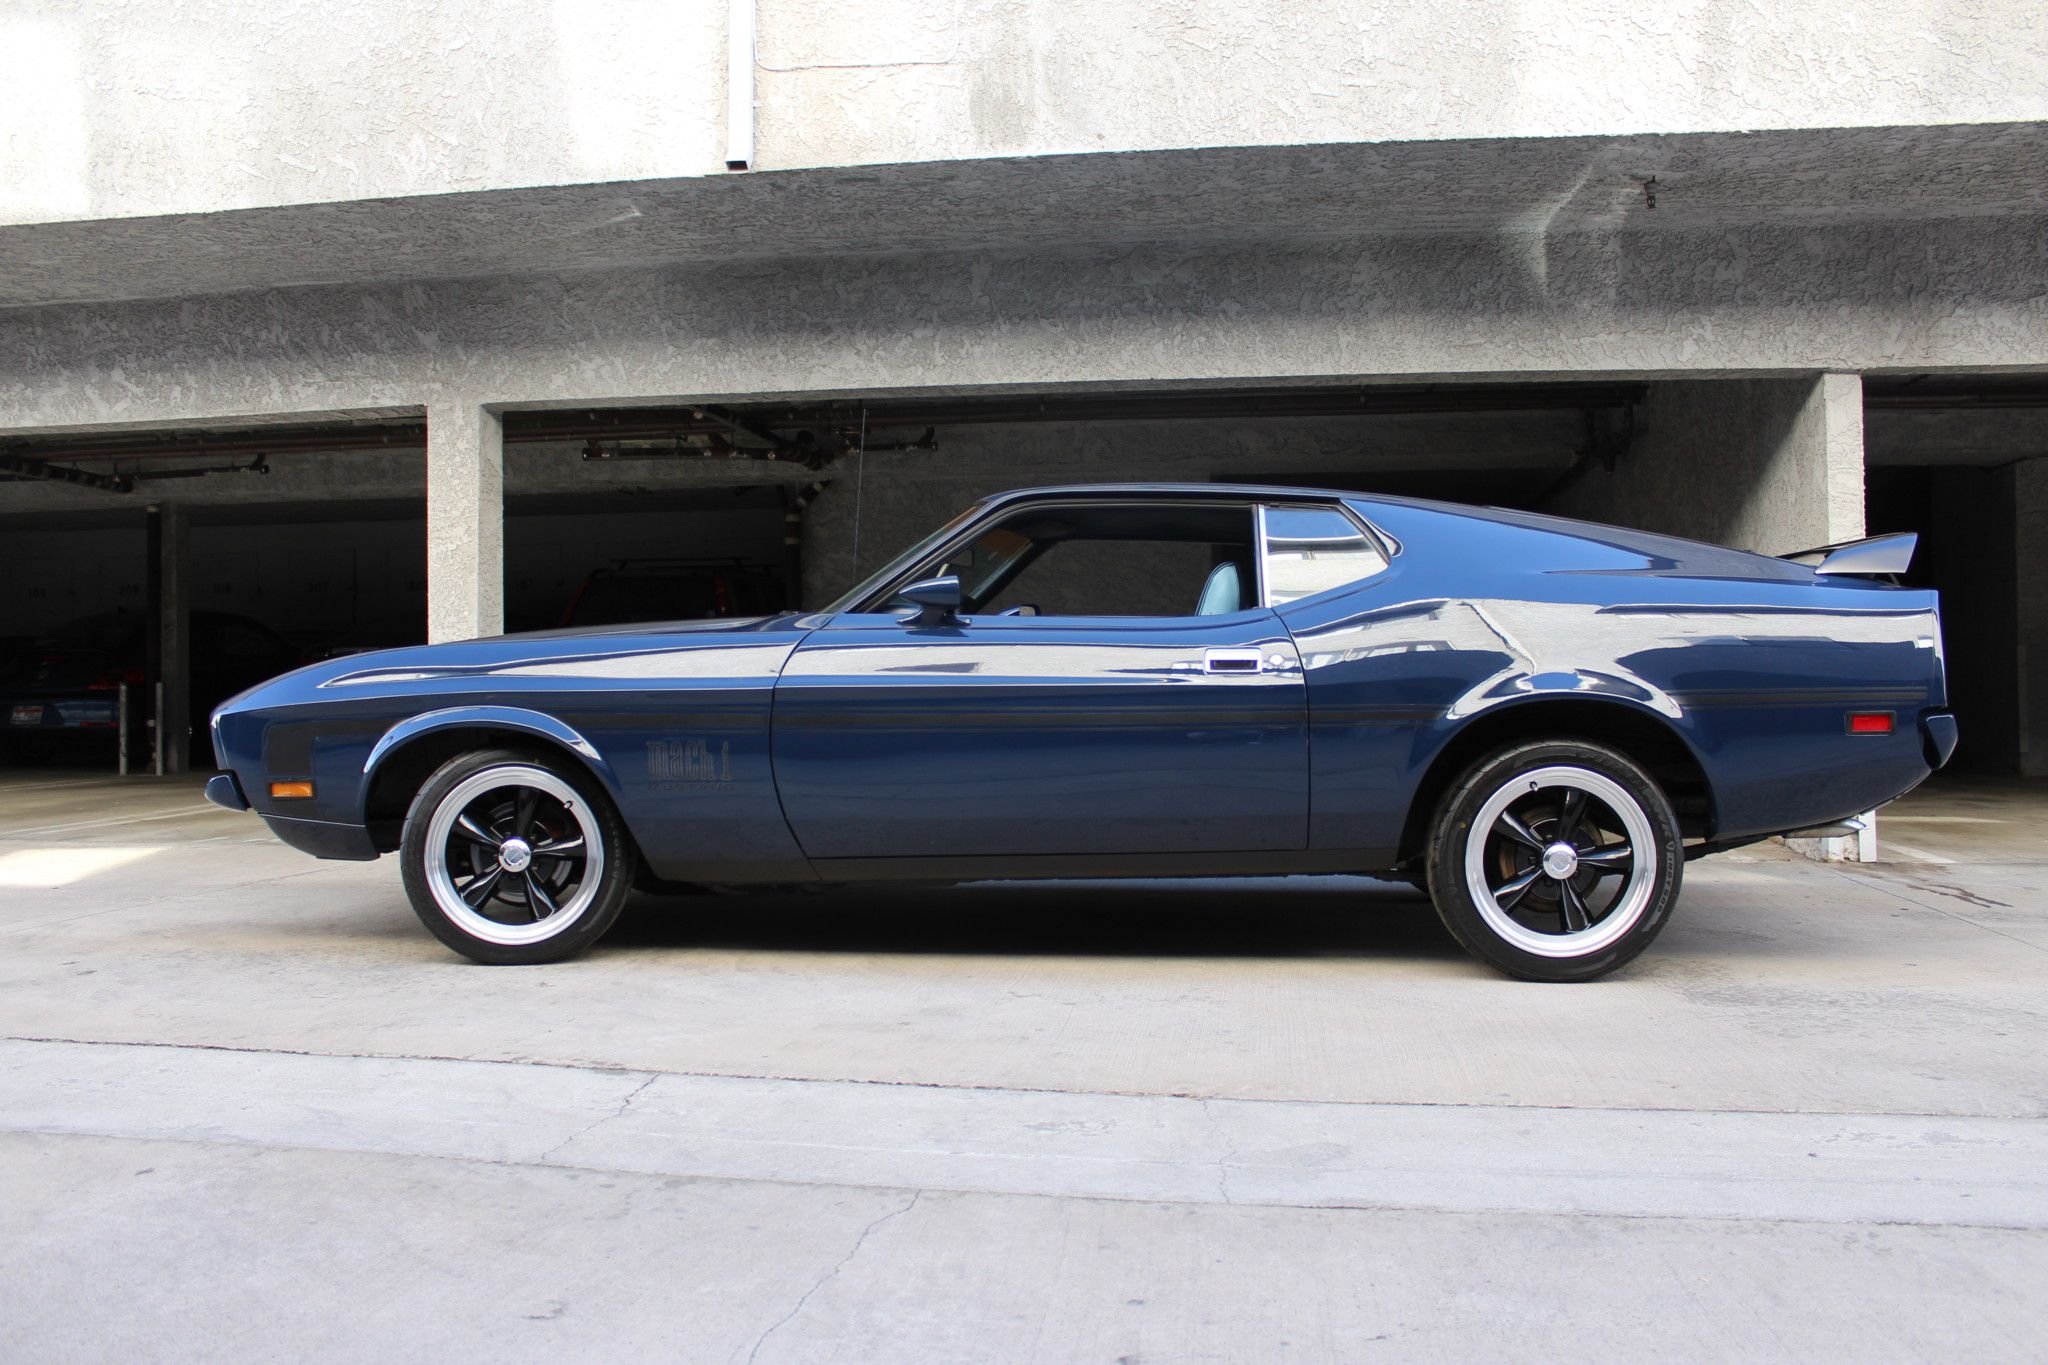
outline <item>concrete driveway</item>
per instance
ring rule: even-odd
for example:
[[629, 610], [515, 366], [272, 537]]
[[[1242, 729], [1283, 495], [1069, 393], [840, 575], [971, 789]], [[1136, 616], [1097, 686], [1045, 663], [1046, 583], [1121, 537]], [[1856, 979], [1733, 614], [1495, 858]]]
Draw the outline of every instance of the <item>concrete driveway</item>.
[[411, 917], [391, 865], [315, 864], [197, 798], [197, 784], [42, 773], [0, 775], [0, 1284], [0, 1335], [10, 1358], [525, 1358], [1153, 1360], [1468, 1356], [2038, 1358], [2048, 1334], [2048, 856], [2040, 788], [1950, 788], [1909, 799], [1883, 823], [1896, 864], [1821, 866], [1770, 847], [1694, 863], [1677, 917], [1647, 958], [1614, 979], [1581, 988], [1516, 984], [1467, 961], [1408, 890], [1358, 880], [1081, 884], [644, 900], [589, 958], [552, 968], [483, 969], [448, 955]]

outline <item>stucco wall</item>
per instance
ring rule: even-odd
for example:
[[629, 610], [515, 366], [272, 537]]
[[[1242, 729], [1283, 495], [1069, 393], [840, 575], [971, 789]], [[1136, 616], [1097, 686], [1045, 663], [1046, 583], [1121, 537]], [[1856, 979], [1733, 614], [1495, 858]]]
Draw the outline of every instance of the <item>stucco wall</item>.
[[[788, 168], [1134, 149], [1707, 130], [1996, 122], [2048, 118], [2048, 11], [2028, 0], [1876, 0], [1831, 7], [1724, 0], [1479, 0], [1323, 5], [1271, 0], [760, 0], [758, 53], [759, 167]], [[10, 97], [0, 138], [0, 223], [176, 213], [522, 186], [695, 176], [722, 172], [726, 6], [717, 0], [345, 0], [290, 6], [238, 0], [15, 0], [0, 16], [0, 80]]]
[[1321, 5], [1289, 0], [882, 0], [855, 6], [825, 0], [764, 0], [761, 27], [763, 165], [815, 165], [1136, 148], [1978, 121], [2048, 117], [2048, 13], [2021, 0], [1962, 7], [1933, 0], [1870, 0], [1854, 5], [1753, 4], [1746, 0], [1401, 0]]
[[1863, 461], [1860, 381], [1853, 375], [1825, 375], [1804, 379], [1692, 381], [1656, 386], [1643, 404], [1638, 435], [1612, 472], [1594, 469], [1560, 495], [1549, 509], [1560, 514], [1655, 530], [1776, 555], [1858, 537], [1863, 531]]
[[704, 173], [721, 168], [725, 5], [719, 0], [326, 0], [305, 6], [246, 0], [13, 0], [0, 15], [0, 83], [9, 93], [0, 153], [0, 223], [184, 212], [542, 184]]

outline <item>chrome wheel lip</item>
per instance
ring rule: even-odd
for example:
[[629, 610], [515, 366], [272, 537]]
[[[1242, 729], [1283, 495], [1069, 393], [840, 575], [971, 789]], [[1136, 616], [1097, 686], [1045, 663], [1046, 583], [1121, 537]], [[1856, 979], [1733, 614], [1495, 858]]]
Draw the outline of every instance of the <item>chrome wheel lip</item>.
[[[543, 768], [522, 764], [507, 764], [476, 772], [449, 791], [436, 806], [428, 824], [424, 849], [426, 882], [436, 907], [464, 933], [498, 946], [526, 946], [554, 939], [580, 921], [596, 900], [605, 865], [604, 846], [595, 818], [583, 796], [559, 777]], [[510, 924], [491, 919], [469, 906], [456, 888], [447, 852], [459, 817], [470, 803], [486, 792], [523, 786], [542, 793], [562, 804], [579, 828], [586, 862], [575, 893], [560, 904], [558, 911], [530, 924]]]
[[[1552, 765], [1517, 774], [1498, 788], [1476, 813], [1467, 831], [1464, 864], [1467, 889], [1482, 919], [1499, 937], [1520, 950], [1545, 958], [1577, 958], [1603, 951], [1621, 940], [1639, 923], [1653, 899], [1658, 876], [1657, 845], [1649, 817], [1635, 797], [1617, 783], [1589, 769], [1566, 765]], [[1500, 904], [1487, 877], [1486, 848], [1491, 831], [1511, 804], [1539, 789], [1577, 790], [1607, 806], [1622, 823], [1630, 847], [1636, 851], [1624, 887], [1603, 919], [1581, 931], [1551, 934], [1521, 924]]]

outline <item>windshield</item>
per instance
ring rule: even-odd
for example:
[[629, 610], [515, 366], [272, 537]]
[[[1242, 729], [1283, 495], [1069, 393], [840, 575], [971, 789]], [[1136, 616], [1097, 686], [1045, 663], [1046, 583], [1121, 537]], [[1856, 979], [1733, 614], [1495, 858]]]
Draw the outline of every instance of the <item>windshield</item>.
[[848, 592], [823, 609], [824, 613], [837, 613], [851, 610], [899, 574], [930, 553], [982, 510], [985, 500], [969, 507], [895, 557]]

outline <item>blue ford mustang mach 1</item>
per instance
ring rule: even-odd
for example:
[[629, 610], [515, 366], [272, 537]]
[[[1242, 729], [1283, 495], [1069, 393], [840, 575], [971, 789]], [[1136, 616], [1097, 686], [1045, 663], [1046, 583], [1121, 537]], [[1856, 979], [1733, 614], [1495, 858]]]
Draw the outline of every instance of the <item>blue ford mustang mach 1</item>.
[[534, 963], [573, 956], [608, 930], [632, 887], [1123, 876], [1368, 873], [1425, 886], [1450, 932], [1477, 958], [1523, 979], [1590, 980], [1634, 958], [1669, 919], [1688, 858], [1842, 820], [1902, 794], [1947, 760], [1954, 747], [1935, 594], [1896, 586], [1912, 537], [1879, 538], [1783, 559], [1543, 516], [1376, 496], [1265, 487], [1149, 486], [1034, 488], [981, 501], [823, 611], [544, 632], [355, 655], [300, 669], [235, 697], [213, 715], [216, 803], [256, 811], [285, 842], [321, 858], [366, 860], [395, 851], [413, 908], [444, 944], [482, 963]]

